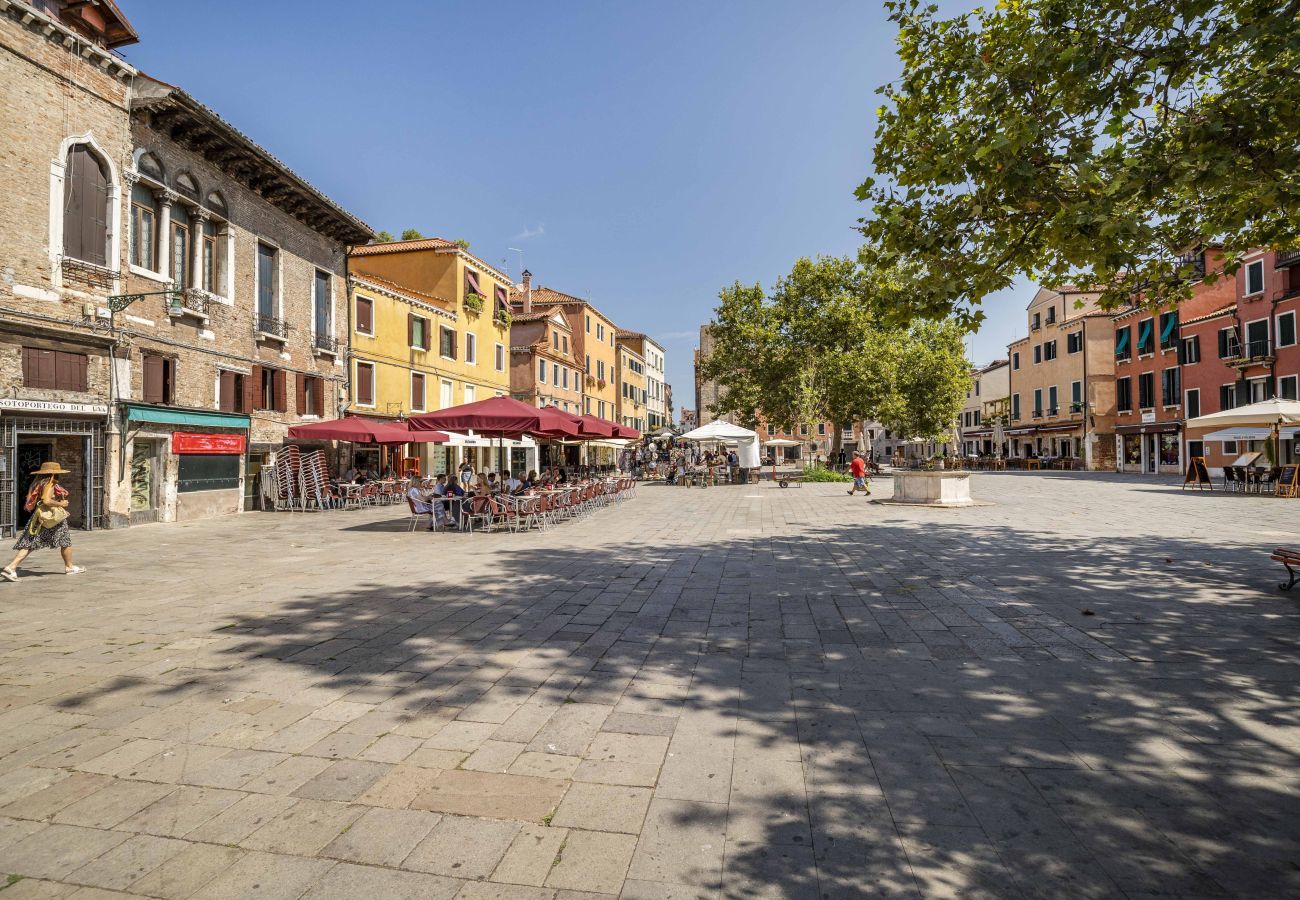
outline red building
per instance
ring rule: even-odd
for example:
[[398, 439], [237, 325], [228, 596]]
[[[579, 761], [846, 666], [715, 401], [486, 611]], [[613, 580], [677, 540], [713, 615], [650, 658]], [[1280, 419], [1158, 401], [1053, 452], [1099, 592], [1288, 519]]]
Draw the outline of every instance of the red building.
[[[1236, 289], [1232, 279], [1220, 279], [1212, 283], [1196, 280], [1191, 298], [1179, 306], [1166, 306], [1156, 310], [1143, 305], [1140, 296], [1131, 307], [1114, 315], [1116, 414], [1116, 458], [1118, 471], [1173, 474], [1182, 472], [1186, 458], [1181, 434], [1185, 420], [1203, 413], [1204, 388], [1198, 380], [1219, 377], [1217, 365], [1199, 363], [1207, 340], [1199, 335], [1204, 326], [1186, 327], [1235, 304]], [[1221, 265], [1221, 256], [1215, 247], [1185, 257], [1198, 276], [1204, 276], [1207, 264], [1216, 268]], [[1200, 364], [1204, 367], [1195, 376], [1191, 370]]]
[[[1246, 256], [1235, 278], [1223, 281], [1233, 289], [1232, 300], [1191, 318], [1184, 312], [1185, 321], [1180, 329], [1184, 350], [1183, 378], [1188, 419], [1274, 397], [1300, 399], [1300, 346], [1297, 342], [1297, 321], [1300, 317], [1300, 251], [1258, 251]], [[1210, 469], [1219, 471], [1243, 452], [1262, 449], [1268, 429], [1189, 429], [1184, 438], [1185, 457], [1204, 456]], [[1297, 460], [1296, 429], [1283, 429], [1282, 461]]]

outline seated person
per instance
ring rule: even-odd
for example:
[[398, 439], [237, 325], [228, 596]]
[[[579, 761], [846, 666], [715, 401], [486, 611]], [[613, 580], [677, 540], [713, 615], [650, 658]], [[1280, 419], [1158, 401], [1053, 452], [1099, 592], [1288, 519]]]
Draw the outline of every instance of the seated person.
[[490, 492], [496, 492], [501, 488], [496, 473], [489, 473], [486, 480], [488, 488]]
[[536, 472], [532, 470], [530, 470], [523, 479], [523, 491], [528, 491], [534, 489], [538, 484], [538, 476]]
[[[412, 483], [407, 492], [413, 511], [416, 515], [434, 514], [435, 510], [429, 499], [429, 492], [424, 485]], [[433, 530], [434, 526], [431, 522], [428, 530]]]
[[503, 474], [502, 483], [504, 490], [511, 494], [518, 493], [523, 483], [518, 479], [514, 477], [510, 471], [506, 470]]
[[489, 478], [480, 473], [477, 477], [471, 490], [471, 495], [478, 497], [488, 497], [492, 492], [492, 487]]

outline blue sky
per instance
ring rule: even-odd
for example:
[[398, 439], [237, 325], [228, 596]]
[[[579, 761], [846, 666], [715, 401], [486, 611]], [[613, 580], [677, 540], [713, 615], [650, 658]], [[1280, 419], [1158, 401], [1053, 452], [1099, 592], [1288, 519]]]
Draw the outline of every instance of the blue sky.
[[[645, 331], [664, 344], [677, 407], [693, 405], [692, 349], [722, 287], [735, 281], [770, 283], [802, 255], [854, 253], [860, 241], [853, 224], [866, 212], [851, 193], [869, 172], [877, 86], [897, 74], [892, 29], [879, 3], [864, 0], [734, 0], [423, 2], [176, 2], [172, 0], [120, 0], [142, 39], [123, 55], [151, 75], [179, 85], [239, 127], [351, 212], [378, 229], [419, 228], [423, 233], [470, 240], [473, 252], [518, 278], [520, 254], [537, 283], [588, 298], [624, 327]], [[969, 343], [976, 363], [1000, 355], [1022, 321], [1030, 290], [1024, 285], [987, 306], [991, 319]]]

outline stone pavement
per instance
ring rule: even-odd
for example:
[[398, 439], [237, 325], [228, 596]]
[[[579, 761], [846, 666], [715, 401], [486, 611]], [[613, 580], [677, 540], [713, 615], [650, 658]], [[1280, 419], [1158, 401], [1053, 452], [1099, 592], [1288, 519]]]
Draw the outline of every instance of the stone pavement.
[[1298, 600], [1278, 593], [1272, 546], [1300, 543], [1300, 504], [1263, 497], [1183, 494], [1170, 482], [1070, 473], [975, 475], [974, 492], [997, 505], [963, 510], [901, 509], [847, 497], [837, 485], [641, 489], [636, 499], [543, 534], [408, 535], [396, 509], [318, 514], [250, 514], [232, 520], [79, 535], [76, 552], [91, 572], [64, 579], [54, 554], [38, 554], [19, 584], [0, 584], [0, 874], [12, 882], [0, 898], [588, 898], [951, 896], [1300, 896]]

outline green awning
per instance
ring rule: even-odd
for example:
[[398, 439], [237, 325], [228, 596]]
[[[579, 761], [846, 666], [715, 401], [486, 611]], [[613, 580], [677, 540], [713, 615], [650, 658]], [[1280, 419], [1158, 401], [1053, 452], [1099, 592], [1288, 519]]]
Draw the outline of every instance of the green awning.
[[1123, 352], [1128, 347], [1129, 333], [1129, 328], [1126, 327], [1121, 329], [1117, 332], [1116, 353], [1118, 354]]
[[127, 422], [151, 423], [169, 425], [198, 426], [248, 430], [250, 426], [250, 416], [217, 412], [126, 404]]
[[1169, 315], [1161, 334], [1160, 339], [1163, 345], [1169, 341], [1174, 329], [1178, 323], [1178, 318], [1176, 314]]

